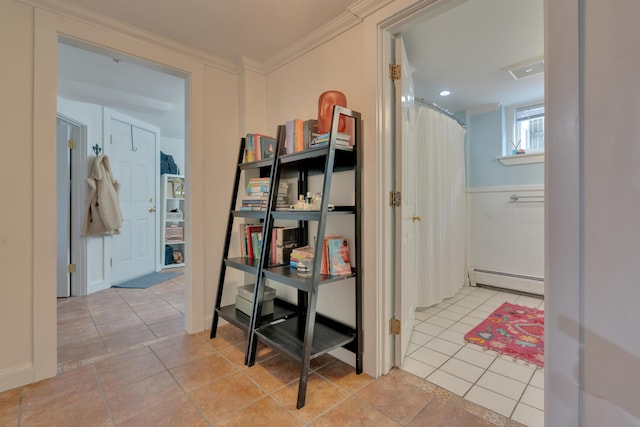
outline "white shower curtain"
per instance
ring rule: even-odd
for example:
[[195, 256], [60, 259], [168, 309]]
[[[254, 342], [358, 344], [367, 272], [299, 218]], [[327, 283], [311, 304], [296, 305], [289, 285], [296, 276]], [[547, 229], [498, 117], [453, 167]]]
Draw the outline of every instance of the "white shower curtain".
[[411, 110], [404, 115], [406, 122], [404, 129], [411, 130], [403, 135], [403, 144], [414, 143], [415, 175], [415, 210], [423, 219], [415, 226], [416, 253], [424, 258], [416, 260], [418, 265], [415, 307], [426, 307], [439, 303], [444, 299], [452, 296], [465, 284], [466, 266], [466, 228], [467, 220], [464, 145], [465, 129], [453, 119], [430, 108], [414, 105], [405, 107]]

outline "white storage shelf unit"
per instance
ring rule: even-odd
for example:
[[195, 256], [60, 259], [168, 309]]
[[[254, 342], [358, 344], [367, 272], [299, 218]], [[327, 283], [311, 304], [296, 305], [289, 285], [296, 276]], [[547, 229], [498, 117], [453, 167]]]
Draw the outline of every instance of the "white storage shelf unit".
[[160, 252], [161, 264], [163, 268], [172, 268], [184, 266], [184, 253], [185, 246], [184, 238], [185, 222], [184, 209], [185, 205], [184, 192], [184, 175], [163, 174], [161, 181], [162, 198], [161, 227], [162, 244]]

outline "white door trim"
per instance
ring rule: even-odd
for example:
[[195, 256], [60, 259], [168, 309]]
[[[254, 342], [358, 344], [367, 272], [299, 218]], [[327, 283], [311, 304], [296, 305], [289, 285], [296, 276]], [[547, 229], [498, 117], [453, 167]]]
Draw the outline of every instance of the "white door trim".
[[34, 188], [33, 193], [33, 266], [31, 270], [33, 291], [33, 382], [55, 376], [57, 369], [57, 315], [56, 290], [51, 281], [56, 271], [56, 240], [54, 231], [56, 220], [49, 207], [55, 205], [56, 195], [55, 180], [56, 166], [51, 161], [55, 156], [55, 145], [50, 143], [55, 139], [56, 94], [57, 82], [57, 45], [59, 37], [63, 36], [76, 39], [92, 45], [114, 50], [165, 66], [181, 73], [186, 78], [186, 110], [188, 114], [185, 139], [186, 180], [189, 184], [190, 194], [185, 211], [188, 226], [185, 231], [188, 238], [185, 252], [189, 262], [185, 268], [185, 327], [188, 332], [199, 332], [205, 328], [205, 290], [204, 233], [190, 233], [190, 229], [205, 230], [204, 200], [205, 164], [204, 145], [205, 71], [202, 60], [143, 40], [136, 40], [131, 37], [36, 7], [34, 13], [33, 171]]
[[393, 149], [395, 142], [395, 134], [390, 130], [395, 114], [393, 91], [393, 84], [388, 75], [388, 65], [393, 62], [392, 55], [393, 50], [394, 36], [407, 29], [415, 20], [438, 14], [462, 4], [468, 0], [429, 0], [411, 5], [381, 22], [378, 27], [378, 44], [377, 48], [378, 68], [378, 101], [377, 114], [380, 119], [382, 126], [378, 134], [378, 154], [380, 161], [377, 168], [382, 179], [378, 202], [380, 225], [379, 274], [383, 281], [383, 288], [380, 296], [383, 315], [383, 325], [379, 337], [381, 345], [382, 367], [382, 372], [385, 373], [395, 366], [395, 341], [393, 337], [385, 327], [393, 315], [396, 295], [394, 259], [393, 255], [395, 248], [395, 216], [389, 205], [388, 193], [393, 189], [395, 168], [393, 166]]

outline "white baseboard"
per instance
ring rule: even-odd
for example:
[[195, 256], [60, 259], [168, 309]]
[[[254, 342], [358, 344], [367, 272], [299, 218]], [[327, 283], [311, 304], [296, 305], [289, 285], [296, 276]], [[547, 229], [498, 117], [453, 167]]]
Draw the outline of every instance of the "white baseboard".
[[489, 270], [485, 270], [477, 268], [471, 268], [469, 272], [470, 286], [485, 285], [510, 290], [529, 293], [544, 296], [544, 278], [523, 275], [505, 272]]
[[25, 364], [14, 366], [0, 370], [0, 392], [8, 390], [31, 383], [33, 382], [34, 374], [33, 366], [30, 362]]

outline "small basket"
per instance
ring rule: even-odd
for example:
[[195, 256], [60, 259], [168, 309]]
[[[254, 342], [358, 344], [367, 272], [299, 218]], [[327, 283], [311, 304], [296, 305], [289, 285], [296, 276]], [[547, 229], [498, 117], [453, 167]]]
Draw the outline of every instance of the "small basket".
[[177, 211], [179, 212], [167, 212], [166, 215], [166, 219], [169, 221], [179, 221], [183, 220], [184, 216], [183, 212], [181, 211]]
[[180, 226], [166, 226], [165, 232], [166, 242], [180, 242], [184, 241], [184, 227]]

